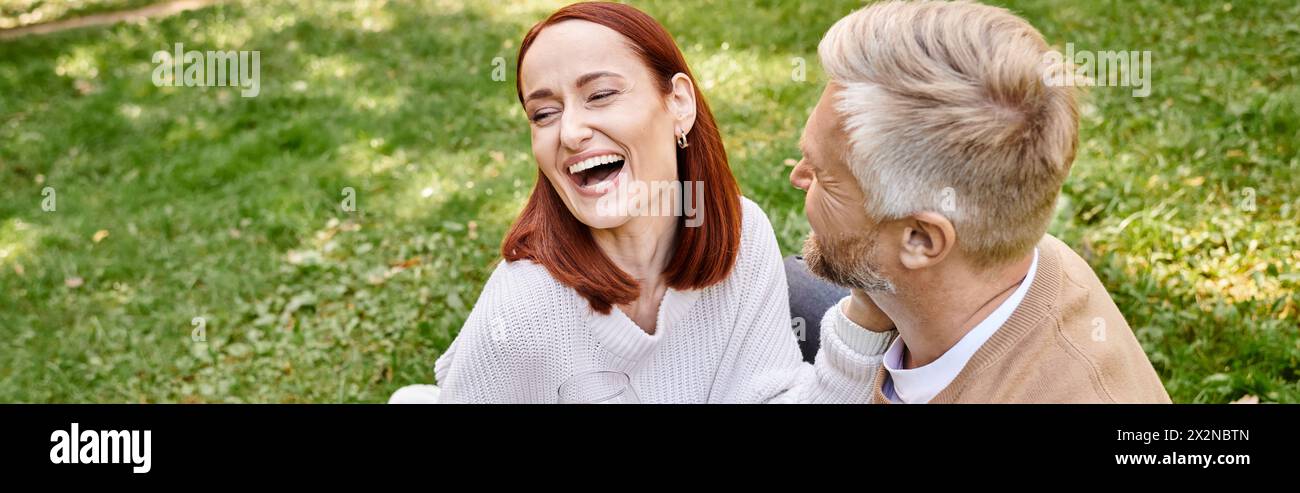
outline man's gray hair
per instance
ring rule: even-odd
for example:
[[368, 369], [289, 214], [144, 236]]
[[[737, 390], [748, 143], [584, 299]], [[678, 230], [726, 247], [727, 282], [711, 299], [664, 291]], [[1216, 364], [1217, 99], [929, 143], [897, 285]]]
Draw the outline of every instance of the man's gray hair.
[[832, 81], [841, 86], [835, 106], [851, 142], [848, 163], [866, 195], [868, 214], [877, 219], [898, 219], [924, 210], [940, 213], [953, 222], [958, 234], [958, 247], [981, 265], [994, 265], [1030, 251], [1049, 226], [1061, 186], [1074, 159], [1077, 143], [1078, 115], [1073, 88], [1045, 85], [1043, 71], [1056, 68], [1045, 65], [1049, 48], [1038, 30], [1005, 9], [966, 2], [892, 2], [874, 4], [842, 18], [829, 30], [819, 45], [819, 56]]

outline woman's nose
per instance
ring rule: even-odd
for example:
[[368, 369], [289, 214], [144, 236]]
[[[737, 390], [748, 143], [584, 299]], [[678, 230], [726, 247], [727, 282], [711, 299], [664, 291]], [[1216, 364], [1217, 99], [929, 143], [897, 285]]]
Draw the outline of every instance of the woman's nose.
[[561, 115], [561, 142], [567, 148], [576, 151], [582, 150], [586, 141], [592, 137], [593, 131], [586, 121], [581, 110], [566, 110]]
[[790, 175], [790, 182], [794, 187], [806, 192], [811, 185], [814, 177], [812, 172], [808, 165], [801, 159], [793, 169]]

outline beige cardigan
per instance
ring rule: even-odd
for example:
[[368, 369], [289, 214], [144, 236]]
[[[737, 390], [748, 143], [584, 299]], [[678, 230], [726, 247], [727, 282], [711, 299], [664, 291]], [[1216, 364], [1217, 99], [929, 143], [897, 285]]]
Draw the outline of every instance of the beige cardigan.
[[[949, 386], [932, 399], [930, 403], [1169, 403], [1170, 399], [1141, 346], [1102, 284], [1085, 261], [1058, 239], [1046, 234], [1039, 244], [1040, 264], [1028, 292], [1011, 316], [973, 356]], [[888, 403], [881, 389], [888, 375], [882, 364], [874, 381], [873, 402]]]

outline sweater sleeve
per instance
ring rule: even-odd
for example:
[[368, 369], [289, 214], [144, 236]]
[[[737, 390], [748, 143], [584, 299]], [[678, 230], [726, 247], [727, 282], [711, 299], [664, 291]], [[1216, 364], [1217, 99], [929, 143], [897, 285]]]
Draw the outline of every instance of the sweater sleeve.
[[842, 304], [849, 301], [847, 297], [828, 309], [823, 318], [820, 345], [812, 377], [801, 383], [806, 391], [800, 397], [799, 402], [822, 403], [871, 403], [875, 378], [888, 348], [897, 335], [897, 331], [879, 332], [871, 331], [854, 323], [842, 312]]
[[781, 257], [772, 227], [758, 206], [745, 199], [745, 224], [741, 252], [734, 272], [738, 313], [724, 358], [709, 402], [758, 403], [870, 403], [874, 375], [895, 332], [875, 333], [852, 324], [842, 313], [837, 305], [828, 310], [823, 325], [821, 346], [814, 366], [803, 361], [791, 326], [788, 289]]
[[[446, 351], [436, 359], [434, 367], [436, 384], [441, 388], [440, 403], [497, 401], [488, 392], [491, 383], [490, 376], [481, 372], [480, 368], [491, 363], [495, 356], [489, 349], [487, 344], [491, 339], [492, 321], [499, 318], [502, 307], [496, 302], [509, 274], [506, 262], [502, 261], [493, 271], [466, 320]], [[468, 346], [462, 352], [462, 346]]]
[[461, 329], [446, 351], [435, 362], [435, 379], [441, 391], [439, 401], [445, 403], [545, 403], [554, 401], [553, 383], [543, 377], [521, 379], [520, 375], [542, 375], [545, 362], [562, 358], [560, 345], [549, 342], [560, 338], [545, 323], [561, 325], [566, 321], [557, 319], [557, 314], [550, 310], [529, 309], [519, 301], [526, 292], [529, 300], [546, 302], [538, 306], [564, 306], [559, 300], [553, 298], [558, 292], [539, 285], [527, 266], [502, 261], [493, 272]]

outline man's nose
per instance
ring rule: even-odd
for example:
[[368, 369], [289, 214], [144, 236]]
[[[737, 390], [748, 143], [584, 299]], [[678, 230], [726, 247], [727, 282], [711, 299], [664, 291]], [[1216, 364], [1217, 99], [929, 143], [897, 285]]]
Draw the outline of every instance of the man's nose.
[[804, 160], [800, 160], [791, 172], [790, 177], [790, 182], [794, 187], [806, 192], [811, 185], [814, 177], [811, 169]]

